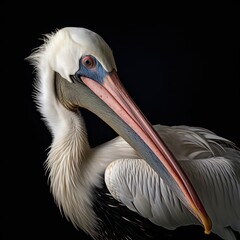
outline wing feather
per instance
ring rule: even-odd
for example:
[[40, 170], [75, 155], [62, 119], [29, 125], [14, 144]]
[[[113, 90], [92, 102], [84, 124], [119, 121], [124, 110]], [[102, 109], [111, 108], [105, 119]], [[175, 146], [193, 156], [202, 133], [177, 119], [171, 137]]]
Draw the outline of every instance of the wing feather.
[[[180, 126], [173, 126], [155, 125], [154, 127], [181, 165], [193, 184], [213, 222], [213, 232], [217, 234], [224, 239], [232, 240], [236, 240], [232, 229], [240, 234], [240, 152], [234, 143], [206, 129], [198, 127]], [[130, 156], [126, 155], [124, 159], [114, 159], [107, 167], [105, 173], [105, 181], [108, 188], [113, 197], [124, 204], [133, 211], [137, 212], [157, 225], [170, 229], [176, 229], [177, 227], [201, 223], [191, 214], [148, 164], [143, 159], [137, 159], [135, 152], [134, 159]], [[125, 142], [121, 138], [117, 138], [117, 142]]]
[[207, 129], [198, 127], [192, 127], [183, 125], [177, 126], [171, 126], [171, 127], [163, 125], [154, 125], [154, 127], [158, 133], [172, 152], [178, 160], [185, 160], [202, 159], [221, 156], [225, 156], [229, 152], [235, 151], [236, 149], [239, 155], [239, 150], [235, 144], [229, 140], [225, 138], [219, 136]]
[[[177, 227], [195, 224], [200, 224], [196, 218], [191, 214], [168, 187], [164, 183], [160, 177], [156, 174], [146, 162], [140, 159], [121, 159], [113, 162], [108, 166], [105, 172], [105, 182], [112, 196], [132, 210], [147, 218], [154, 223], [168, 229], [176, 229]], [[231, 231], [226, 227], [230, 227], [239, 233], [240, 219], [240, 210], [239, 206], [240, 200], [240, 159], [238, 154], [238, 158], [228, 159], [222, 157], [218, 157], [206, 159], [200, 159], [193, 161], [180, 161], [180, 163], [192, 182], [213, 222], [213, 232], [217, 234], [224, 239], [236, 239]]]

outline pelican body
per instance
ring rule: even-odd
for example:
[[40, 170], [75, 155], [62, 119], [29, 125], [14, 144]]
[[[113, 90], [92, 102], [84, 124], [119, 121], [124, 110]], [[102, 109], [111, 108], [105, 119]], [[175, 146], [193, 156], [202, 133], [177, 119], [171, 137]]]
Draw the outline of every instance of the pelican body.
[[[202, 225], [206, 234], [213, 233], [226, 240], [236, 240], [236, 234], [240, 232], [240, 152], [232, 142], [206, 129], [186, 126], [174, 126], [170, 127], [161, 125], [152, 126], [125, 90], [117, 74], [117, 69], [112, 51], [106, 42], [96, 33], [84, 28], [65, 27], [46, 36], [44, 44], [40, 47], [28, 58], [35, 67], [37, 73], [36, 84], [36, 105], [52, 135], [52, 143], [45, 165], [49, 175], [51, 191], [60, 210], [75, 227], [81, 229], [93, 238], [98, 240], [117, 239], [152, 239], [153, 234], [163, 229], [174, 230], [181, 226], [196, 225]], [[80, 112], [82, 108], [86, 108], [97, 115], [119, 134], [119, 137], [93, 148], [89, 144], [84, 120]]]

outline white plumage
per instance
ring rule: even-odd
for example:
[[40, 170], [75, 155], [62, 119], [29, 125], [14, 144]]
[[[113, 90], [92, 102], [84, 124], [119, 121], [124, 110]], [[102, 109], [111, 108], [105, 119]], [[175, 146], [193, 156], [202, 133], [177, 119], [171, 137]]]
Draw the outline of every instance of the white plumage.
[[[240, 154], [238, 150], [233, 148], [231, 142], [205, 129], [185, 126], [176, 126], [172, 127], [157, 125], [155, 127], [160, 135], [171, 149], [192, 182], [213, 222], [213, 227], [212, 231], [224, 239], [237, 239], [229, 227], [234, 230], [240, 232], [240, 210], [239, 206], [240, 200]], [[129, 159], [119, 159], [111, 163], [107, 168], [105, 172], [105, 181], [112, 195], [118, 200], [122, 202], [132, 210], [136, 211], [156, 224], [172, 230], [180, 226], [184, 226], [199, 223], [165, 184], [159, 176], [141, 159], [136, 159], [129, 161]]]
[[[85, 124], [80, 112], [75, 108], [71, 109], [70, 98], [66, 100], [60, 96], [56, 86], [58, 82], [56, 74], [71, 87], [73, 83], [71, 76], [79, 69], [79, 60], [83, 56], [91, 54], [102, 65], [104, 70], [109, 72], [116, 67], [111, 50], [100, 36], [86, 29], [80, 28], [64, 28], [47, 37], [44, 45], [37, 50], [30, 58], [37, 70], [36, 95], [36, 100], [39, 109], [53, 137], [52, 143], [46, 165], [49, 175], [51, 190], [58, 206], [66, 217], [77, 227], [82, 229], [96, 239], [101, 239], [105, 236], [99, 229], [99, 218], [93, 208], [94, 200], [94, 189], [103, 187], [102, 177], [105, 172], [105, 181], [108, 188], [113, 197], [124, 204], [131, 210], [140, 214], [155, 224], [172, 230], [180, 226], [195, 224], [200, 224], [193, 214], [187, 209], [158, 175], [123, 138], [118, 137], [95, 148], [89, 146]], [[205, 129], [185, 126], [175, 126], [171, 127], [156, 125], [154, 127], [178, 161], [192, 182], [212, 221], [212, 231], [226, 240], [237, 240], [229, 227], [240, 233], [240, 152], [236, 148], [233, 143]], [[62, 96], [68, 96], [69, 88], [62, 92]], [[117, 239], [123, 239], [119, 235]]]

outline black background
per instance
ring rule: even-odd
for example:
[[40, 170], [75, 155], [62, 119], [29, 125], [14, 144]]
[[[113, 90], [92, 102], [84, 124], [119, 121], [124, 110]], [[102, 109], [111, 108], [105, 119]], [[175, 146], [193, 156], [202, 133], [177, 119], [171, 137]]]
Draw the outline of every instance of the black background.
[[[144, 23], [135, 23], [130, 20], [127, 24], [108, 21], [101, 23], [94, 19], [92, 13], [86, 17], [74, 7], [71, 14], [64, 15], [65, 5], [57, 9], [49, 9], [45, 6], [31, 5], [25, 6], [8, 3], [1, 3], [1, 67], [2, 77], [1, 97], [2, 121], [2, 139], [4, 143], [3, 152], [5, 152], [4, 163], [1, 173], [4, 192], [2, 199], [4, 225], [3, 227], [5, 239], [11, 239], [15, 233], [20, 237], [33, 239], [37, 236], [42, 237], [61, 237], [66, 236], [70, 239], [87, 239], [81, 231], [77, 231], [59, 212], [50, 193], [46, 175], [43, 167], [43, 163], [47, 155], [47, 149], [51, 142], [51, 137], [35, 107], [32, 96], [34, 75], [32, 66], [24, 59], [31, 54], [32, 50], [42, 44], [42, 38], [43, 34], [52, 32], [56, 29], [68, 26], [85, 27], [97, 32], [107, 41], [113, 50], [118, 69], [119, 75], [124, 85], [135, 101], [153, 124], [159, 123], [169, 125], [178, 125], [183, 124], [208, 128], [220, 135], [229, 139], [240, 145], [239, 110], [240, 97], [239, 78], [239, 25], [233, 15], [216, 21], [205, 21], [172, 24]], [[89, 140], [93, 147], [116, 136], [114, 132], [104, 123], [90, 113], [83, 111], [88, 129]], [[199, 235], [202, 240], [202, 228], [193, 228], [193, 232]], [[212, 234], [207, 239], [215, 239]]]

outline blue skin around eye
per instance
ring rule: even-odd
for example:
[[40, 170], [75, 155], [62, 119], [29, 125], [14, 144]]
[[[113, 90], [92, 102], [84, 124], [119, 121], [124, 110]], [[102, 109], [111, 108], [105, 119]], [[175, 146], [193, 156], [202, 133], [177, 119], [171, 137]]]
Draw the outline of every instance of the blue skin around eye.
[[95, 67], [90, 69], [86, 67], [86, 66], [82, 64], [82, 57], [80, 60], [79, 69], [76, 74], [79, 76], [83, 76], [87, 77], [96, 81], [100, 84], [103, 84], [104, 80], [104, 79], [108, 73], [109, 72], [105, 71], [101, 64], [94, 58], [95, 62]]

